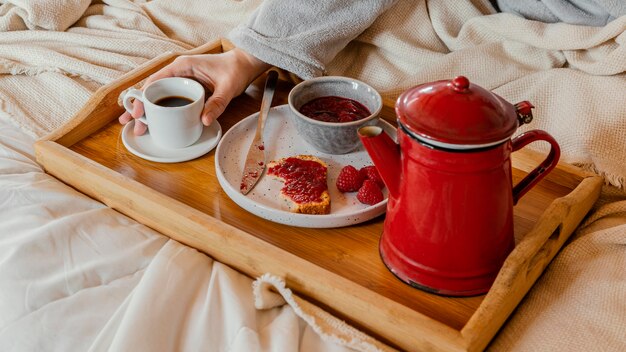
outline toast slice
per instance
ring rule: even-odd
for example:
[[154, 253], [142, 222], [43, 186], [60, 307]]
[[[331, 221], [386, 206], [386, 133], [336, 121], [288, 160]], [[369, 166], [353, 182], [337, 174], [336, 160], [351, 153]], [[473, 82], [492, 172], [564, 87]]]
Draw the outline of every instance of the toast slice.
[[327, 184], [327, 164], [317, 157], [310, 155], [298, 155], [296, 156], [288, 157], [273, 161], [268, 164], [267, 174], [283, 181], [284, 185], [280, 193], [282, 198], [288, 203], [290, 210], [295, 213], [312, 214], [329, 214], [331, 202]]

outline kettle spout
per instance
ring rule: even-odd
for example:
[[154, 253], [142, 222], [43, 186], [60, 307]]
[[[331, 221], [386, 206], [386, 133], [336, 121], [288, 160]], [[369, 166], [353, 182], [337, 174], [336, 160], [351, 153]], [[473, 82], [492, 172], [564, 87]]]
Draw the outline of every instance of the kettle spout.
[[358, 131], [359, 138], [370, 156], [389, 192], [392, 197], [397, 197], [399, 191], [401, 166], [400, 157], [400, 152], [399, 145], [386, 134], [380, 126], [363, 126]]

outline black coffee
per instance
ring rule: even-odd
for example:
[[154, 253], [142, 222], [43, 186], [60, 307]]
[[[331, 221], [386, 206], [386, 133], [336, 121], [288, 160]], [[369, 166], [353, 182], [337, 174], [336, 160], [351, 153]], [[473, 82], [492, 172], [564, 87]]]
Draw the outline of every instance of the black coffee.
[[165, 107], [178, 107], [187, 105], [193, 102], [194, 101], [190, 99], [185, 97], [179, 96], [167, 96], [169, 97], [164, 97], [157, 100], [154, 104]]

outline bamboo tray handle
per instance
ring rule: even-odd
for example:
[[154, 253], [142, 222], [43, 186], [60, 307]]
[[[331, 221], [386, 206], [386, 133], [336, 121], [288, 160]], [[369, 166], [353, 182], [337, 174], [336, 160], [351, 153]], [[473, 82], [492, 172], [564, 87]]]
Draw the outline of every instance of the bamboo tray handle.
[[[600, 190], [598, 186], [602, 181], [598, 176], [591, 176], [583, 179], [578, 187], [569, 194], [559, 199], [551, 204], [539, 220], [538, 225], [519, 243], [518, 248], [522, 251], [533, 255], [526, 254], [524, 264], [519, 267], [519, 274], [523, 274], [527, 280], [532, 280], [531, 284], [535, 281], [563, 245], [569, 237], [561, 234], [564, 233], [573, 233], [578, 225], [572, 218], [581, 218], [581, 214], [577, 214], [575, 204], [582, 201], [589, 202], [591, 206], [596, 200]], [[585, 198], [583, 194], [590, 194]]]
[[[465, 326], [461, 332], [468, 345], [468, 350], [479, 350], [485, 347], [489, 341], [483, 340], [485, 336], [493, 336], [516, 307], [512, 302], [519, 302], [533, 285], [569, 237], [562, 233], [573, 233], [577, 225], [576, 219], [580, 219], [585, 214], [579, 214], [581, 208], [573, 205], [582, 202], [591, 207], [599, 195], [602, 179], [596, 176], [590, 176], [583, 179], [579, 186], [569, 194], [551, 203], [540, 218], [532, 231], [525, 235], [506, 260], [495, 281], [484, 300]], [[518, 295], [517, 299], [510, 299]]]
[[[128, 72], [115, 81], [101, 87], [93, 94], [81, 110], [66, 124], [40, 139], [48, 141], [55, 141], [63, 146], [68, 147], [81, 140], [84, 136], [89, 135], [103, 127], [122, 113], [124, 109], [118, 103], [119, 97], [128, 87], [137, 86], [146, 78], [171, 62], [178, 56], [222, 52], [222, 40], [217, 40], [183, 52], [168, 52], [156, 57]], [[107, 115], [107, 119], [90, 120], [89, 116], [95, 115]]]

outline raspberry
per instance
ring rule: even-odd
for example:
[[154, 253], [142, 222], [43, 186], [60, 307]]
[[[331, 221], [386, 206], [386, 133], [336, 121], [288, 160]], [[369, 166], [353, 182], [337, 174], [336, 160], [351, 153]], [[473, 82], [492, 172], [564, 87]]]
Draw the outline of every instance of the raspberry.
[[363, 175], [364, 179], [368, 179], [374, 181], [380, 187], [378, 188], [384, 189], [385, 185], [382, 179], [375, 166], [367, 166], [360, 169], [359, 172]]
[[344, 192], [353, 192], [358, 190], [362, 185], [364, 178], [355, 167], [351, 165], [347, 165], [341, 169], [336, 182], [336, 185], [339, 191]]
[[384, 199], [383, 193], [376, 183], [377, 182], [367, 179], [363, 183], [357, 194], [357, 198], [361, 203], [369, 205], [373, 205], [378, 203]]

